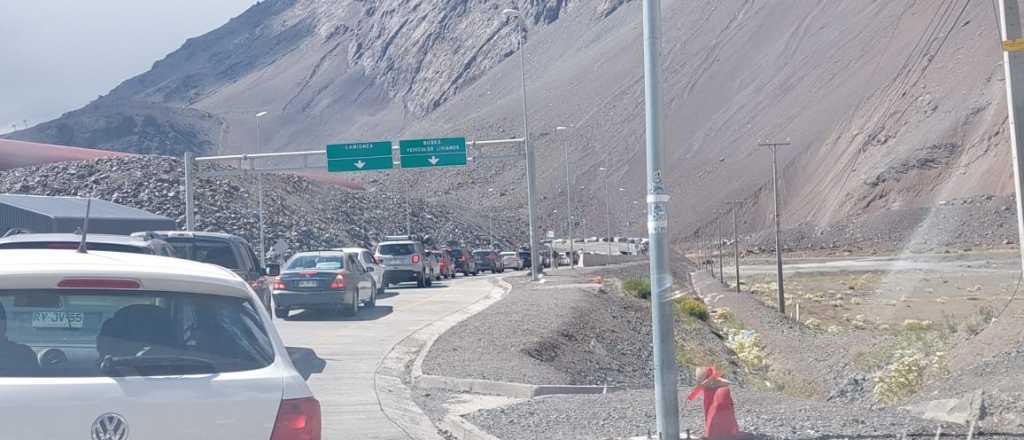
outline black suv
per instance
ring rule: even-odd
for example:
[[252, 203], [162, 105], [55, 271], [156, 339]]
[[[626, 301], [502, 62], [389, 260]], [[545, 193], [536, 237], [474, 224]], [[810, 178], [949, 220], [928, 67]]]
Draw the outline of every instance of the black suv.
[[475, 260], [472, 255], [460, 248], [453, 248], [449, 251], [455, 266], [455, 272], [461, 272], [464, 276], [477, 275], [478, 271]]
[[221, 266], [235, 272], [252, 287], [269, 312], [271, 311], [271, 290], [265, 276], [278, 276], [280, 267], [276, 264], [268, 264], [266, 268], [261, 268], [259, 259], [249, 244], [242, 238], [234, 235], [223, 233], [180, 231], [148, 231], [131, 234], [137, 237], [159, 238], [171, 245], [177, 257]]
[[[86, 235], [86, 249], [92, 251], [106, 251], [155, 255], [172, 257], [176, 256], [173, 248], [167, 243], [159, 238], [105, 234], [93, 234]], [[79, 248], [82, 236], [75, 233], [21, 233], [0, 238], [0, 249], [68, 249], [73, 250]]]

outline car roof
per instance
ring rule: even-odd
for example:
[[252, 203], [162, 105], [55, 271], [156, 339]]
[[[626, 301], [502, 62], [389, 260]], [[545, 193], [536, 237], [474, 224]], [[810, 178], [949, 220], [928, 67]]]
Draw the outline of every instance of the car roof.
[[154, 234], [158, 236], [162, 239], [173, 238], [189, 238], [190, 236], [194, 238], [209, 238], [229, 240], [240, 239], [242, 238], [232, 234], [215, 232], [195, 231], [163, 230], [165, 231], [149, 231], [137, 232], [133, 235], [138, 236], [142, 236], [145, 234]]
[[317, 251], [312, 251], [298, 252], [293, 255], [292, 258], [299, 256], [312, 255], [339, 255], [337, 256], [344, 255], [350, 253], [343, 250], [321, 250]]
[[421, 244], [421, 242], [413, 240], [397, 240], [393, 241], [383, 241], [378, 244], [378, 246], [388, 244]]
[[247, 284], [233, 272], [219, 266], [182, 259], [152, 255], [97, 251], [82, 253], [72, 250], [28, 249], [0, 250], [0, 278], [4, 278], [4, 289], [17, 289], [54, 288], [60, 279], [77, 277], [98, 278], [125, 278], [138, 280], [144, 290], [197, 293], [241, 297], [249, 297], [252, 291]]
[[350, 253], [369, 252], [369, 250], [364, 248], [352, 247], [347, 247], [343, 248], [339, 248], [340, 251], [348, 253]]
[[[27, 233], [25, 234], [18, 234], [0, 238], [0, 244], [5, 243], [24, 243], [47, 242], [81, 242], [82, 235], [71, 233]], [[139, 237], [109, 234], [87, 234], [86, 239], [87, 243], [117, 244], [129, 246], [142, 247], [147, 247], [147, 241]]]
[[516, 252], [508, 251], [504, 251], [499, 254], [504, 255], [512, 255], [514, 256], [518, 254]]

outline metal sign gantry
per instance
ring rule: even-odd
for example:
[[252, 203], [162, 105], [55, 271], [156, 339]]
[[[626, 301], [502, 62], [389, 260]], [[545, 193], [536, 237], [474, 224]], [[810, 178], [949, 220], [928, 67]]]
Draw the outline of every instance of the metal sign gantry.
[[[196, 179], [206, 177], [217, 177], [316, 170], [328, 171], [330, 161], [328, 155], [329, 148], [317, 150], [197, 157], [192, 153], [186, 152], [184, 156], [185, 180], [186, 230], [195, 229], [195, 207], [194, 196]], [[466, 141], [467, 155], [467, 163], [491, 160], [525, 160], [525, 153], [522, 149], [523, 138]], [[503, 145], [519, 146], [520, 148], [511, 153], [483, 155], [483, 148]], [[219, 163], [231, 167], [226, 169], [202, 170], [198, 165], [205, 163]], [[401, 162], [391, 157], [392, 168], [380, 169], [384, 171], [401, 165]], [[398, 143], [391, 145], [391, 152], [400, 153]], [[275, 161], [279, 164], [267, 163]], [[279, 163], [287, 160], [286, 164]]]

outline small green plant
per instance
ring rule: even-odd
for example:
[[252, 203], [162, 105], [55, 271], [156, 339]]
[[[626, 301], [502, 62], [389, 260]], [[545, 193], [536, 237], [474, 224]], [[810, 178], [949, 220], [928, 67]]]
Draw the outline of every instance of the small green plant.
[[767, 353], [764, 350], [759, 335], [755, 332], [751, 330], [727, 329], [727, 339], [725, 342], [726, 346], [734, 352], [742, 365], [749, 371], [765, 370], [769, 365]]
[[649, 279], [645, 278], [629, 278], [623, 284], [623, 289], [628, 295], [643, 299], [650, 299], [651, 293], [651, 285]]
[[874, 384], [873, 394], [878, 401], [889, 404], [896, 403], [905, 399], [920, 390], [928, 373], [941, 368], [943, 357], [943, 353], [937, 353], [933, 355], [926, 355], [920, 352], [912, 350], [894, 352], [894, 361], [874, 375]]
[[701, 300], [691, 297], [685, 296], [675, 300], [675, 308], [677, 316], [689, 316], [695, 319], [707, 322], [710, 316], [707, 306]]

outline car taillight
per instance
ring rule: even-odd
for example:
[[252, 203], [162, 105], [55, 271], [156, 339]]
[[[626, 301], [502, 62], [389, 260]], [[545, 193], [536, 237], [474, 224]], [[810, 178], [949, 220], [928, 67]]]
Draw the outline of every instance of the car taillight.
[[418, 255], [413, 255], [411, 258], [412, 264], [416, 264], [420, 262], [420, 256]]
[[279, 409], [272, 434], [270, 440], [321, 440], [321, 410], [319, 402], [313, 397], [306, 398], [282, 400]]
[[125, 279], [112, 279], [90, 278], [64, 278], [58, 284], [57, 288], [71, 288], [94, 289], [139, 289], [141, 286], [139, 282], [135, 280]]
[[274, 279], [273, 277], [272, 288], [274, 290], [285, 290], [286, 288], [285, 284], [281, 278], [279, 277], [275, 277]]
[[330, 289], [345, 289], [346, 285], [345, 279], [343, 274], [338, 273], [330, 285]]

